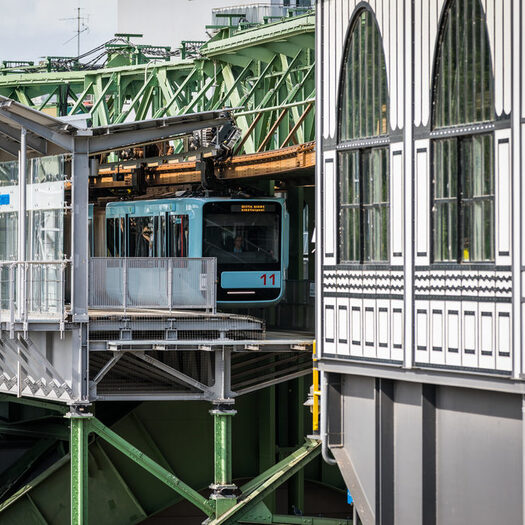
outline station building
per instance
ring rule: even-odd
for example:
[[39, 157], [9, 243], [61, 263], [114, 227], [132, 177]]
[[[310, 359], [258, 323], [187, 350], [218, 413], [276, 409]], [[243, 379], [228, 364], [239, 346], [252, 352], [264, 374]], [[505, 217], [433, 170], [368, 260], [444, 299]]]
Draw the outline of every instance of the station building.
[[524, 4], [519, 0], [318, 0], [316, 17], [317, 119], [317, 334], [324, 406], [321, 425], [325, 459], [336, 461], [352, 494], [361, 523], [448, 524], [523, 523], [524, 517], [525, 463], [523, 316], [524, 219], [523, 214], [522, 152], [525, 111], [524, 62]]

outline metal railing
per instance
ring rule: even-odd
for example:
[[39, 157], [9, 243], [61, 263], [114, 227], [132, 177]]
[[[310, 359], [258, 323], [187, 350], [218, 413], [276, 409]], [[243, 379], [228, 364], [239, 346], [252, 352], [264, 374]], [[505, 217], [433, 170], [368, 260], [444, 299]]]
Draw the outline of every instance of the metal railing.
[[216, 258], [118, 258], [92, 257], [89, 263], [89, 307], [95, 309], [121, 309], [125, 311], [129, 309], [164, 309], [168, 310], [181, 309], [198, 309], [216, 312]]
[[0, 261], [0, 321], [9, 322], [12, 331], [15, 323], [23, 322], [25, 331], [29, 320], [48, 320], [60, 322], [62, 332], [64, 326], [66, 314], [65, 302], [66, 272], [68, 261], [63, 260], [59, 261]]
[[216, 26], [225, 25], [238, 25], [239, 23], [258, 24], [273, 22], [289, 16], [297, 16], [315, 8], [315, 2], [311, 1], [301, 1], [299, 2], [291, 2], [292, 5], [285, 5], [284, 3], [270, 2], [257, 2], [246, 4], [214, 8], [212, 10], [212, 24]]

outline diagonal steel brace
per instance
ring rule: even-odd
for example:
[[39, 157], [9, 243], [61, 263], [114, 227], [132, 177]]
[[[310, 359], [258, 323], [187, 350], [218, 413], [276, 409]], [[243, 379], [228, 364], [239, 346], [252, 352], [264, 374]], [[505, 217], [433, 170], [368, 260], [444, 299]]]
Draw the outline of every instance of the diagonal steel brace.
[[209, 521], [207, 525], [228, 525], [239, 522], [242, 517], [277, 488], [305, 466], [317, 456], [321, 451], [321, 445], [319, 441], [312, 440], [308, 439], [304, 445], [296, 451], [241, 488], [242, 492], [237, 504], [219, 517]]

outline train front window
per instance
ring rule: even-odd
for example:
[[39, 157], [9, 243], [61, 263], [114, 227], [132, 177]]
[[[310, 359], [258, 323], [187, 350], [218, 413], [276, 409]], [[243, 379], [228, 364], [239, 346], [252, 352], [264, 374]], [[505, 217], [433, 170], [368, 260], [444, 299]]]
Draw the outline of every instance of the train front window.
[[219, 264], [245, 264], [254, 265], [278, 263], [280, 256], [280, 217], [279, 206], [273, 203], [255, 204], [247, 204], [213, 203], [205, 207], [204, 222], [203, 255], [209, 257], [216, 257]]

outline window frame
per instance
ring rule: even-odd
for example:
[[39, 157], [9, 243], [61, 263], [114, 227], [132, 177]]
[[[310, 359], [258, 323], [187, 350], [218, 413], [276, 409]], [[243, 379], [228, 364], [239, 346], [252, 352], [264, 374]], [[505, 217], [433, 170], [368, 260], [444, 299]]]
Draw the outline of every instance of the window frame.
[[[391, 258], [390, 250], [391, 240], [391, 201], [390, 180], [391, 176], [390, 155], [390, 137], [389, 118], [390, 98], [387, 68], [383, 39], [375, 13], [368, 5], [361, 5], [355, 12], [349, 24], [346, 35], [344, 51], [340, 68], [341, 73], [339, 81], [337, 116], [337, 142], [336, 149], [337, 189], [336, 193], [337, 219], [337, 265], [370, 265], [374, 266], [389, 265]], [[382, 103], [379, 108], [373, 106], [371, 110], [372, 118], [378, 117], [377, 134], [366, 135], [349, 138], [342, 138], [346, 135], [352, 135], [348, 130], [344, 134], [343, 125], [346, 121], [343, 115], [348, 102], [345, 95], [348, 62], [352, 39], [358, 23], [365, 12], [369, 16], [378, 38], [367, 36], [366, 41], [379, 42], [378, 59], [374, 61], [373, 71], [379, 76], [371, 81], [375, 91], [376, 84], [380, 86], [384, 85], [385, 98], [380, 95], [374, 101]], [[363, 167], [365, 156], [378, 149], [384, 149], [386, 157], [387, 202], [364, 203], [364, 185], [365, 179]], [[364, 240], [365, 236], [365, 221], [367, 210], [387, 207], [385, 259], [367, 259], [367, 252]], [[349, 173], [344, 174], [342, 167], [344, 155], [353, 151], [357, 153], [359, 170], [358, 203], [343, 202], [342, 193], [343, 177], [348, 177]], [[358, 257], [354, 260], [343, 259], [343, 253], [347, 248], [343, 240], [343, 210], [357, 209], [359, 214]], [[359, 121], [352, 123], [353, 128], [368, 129], [367, 123], [369, 118], [365, 112], [360, 111], [358, 117]], [[363, 59], [359, 55], [358, 60], [359, 70], [362, 70]], [[377, 67], [378, 61], [385, 66], [383, 70]], [[370, 241], [367, 246], [372, 247], [377, 243]], [[378, 92], [383, 92], [381, 86]], [[373, 248], [368, 255], [373, 253]]]
[[[343, 181], [342, 177], [338, 177], [337, 200], [339, 209], [338, 240], [338, 258], [339, 264], [379, 265], [388, 263], [390, 259], [390, 180], [390, 148], [388, 144], [364, 148], [356, 148], [338, 151], [337, 155], [338, 167], [339, 172], [342, 173], [343, 156], [353, 153], [357, 154], [358, 180], [358, 189], [357, 202], [350, 203], [342, 201], [341, 188]], [[365, 192], [364, 184], [366, 180], [371, 181], [370, 170], [365, 173], [364, 168], [367, 156], [371, 156], [374, 151], [382, 151], [386, 158], [386, 193], [388, 197], [387, 201], [376, 200], [372, 197], [365, 202]], [[342, 241], [343, 230], [342, 217], [343, 210], [357, 210], [358, 216], [357, 222], [359, 231], [357, 251], [359, 256], [355, 259], [343, 259], [342, 252], [344, 248]], [[386, 209], [387, 219], [387, 229], [385, 238], [374, 233], [373, 240], [365, 241], [365, 223], [368, 212]], [[374, 241], [384, 241], [385, 258], [377, 258]]]
[[[488, 92], [490, 97], [488, 114], [492, 117], [488, 120], [444, 124], [440, 121], [438, 126], [438, 110], [444, 106], [439, 106], [438, 98], [442, 85], [440, 81], [440, 68], [444, 53], [443, 48], [447, 34], [451, 11], [455, 4], [462, 1], [466, 4], [468, 0], [448, 0], [443, 7], [432, 73], [431, 101], [430, 162], [430, 261], [432, 265], [455, 266], [475, 265], [486, 266], [495, 264], [496, 194], [495, 165], [495, 128], [496, 116], [494, 106], [494, 70], [490, 50], [486, 13], [480, 0], [473, 0], [481, 11], [483, 22], [479, 34], [484, 36], [483, 50], [485, 54], [480, 55], [488, 60], [488, 77], [483, 76], [488, 83]], [[456, 167], [456, 197], [448, 198], [450, 202], [454, 201], [457, 207], [455, 215], [455, 232], [457, 256], [453, 259], [436, 259], [436, 247], [443, 238], [437, 240], [436, 197], [436, 188], [438, 172], [436, 146], [438, 142], [452, 139], [455, 143]], [[461, 161], [463, 144], [478, 137], [491, 136], [491, 172], [492, 194], [479, 197], [463, 197], [462, 187], [466, 170]], [[464, 259], [465, 237], [464, 220], [465, 204], [477, 200], [491, 201], [492, 205], [490, 229], [491, 241], [491, 259], [481, 260]], [[480, 89], [482, 103], [486, 101], [486, 93], [481, 83]], [[481, 114], [485, 115], [486, 108], [481, 107]], [[482, 60], [480, 60], [480, 68], [484, 67]], [[471, 72], [474, 78], [477, 70]], [[439, 197], [441, 201], [448, 199]], [[471, 226], [473, 232], [476, 226]], [[475, 106], [472, 112], [476, 113]]]

